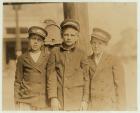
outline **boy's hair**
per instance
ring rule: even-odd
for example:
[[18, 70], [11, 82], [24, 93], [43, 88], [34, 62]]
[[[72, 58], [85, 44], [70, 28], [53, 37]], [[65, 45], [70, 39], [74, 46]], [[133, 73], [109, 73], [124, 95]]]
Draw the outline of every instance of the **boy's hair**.
[[73, 28], [75, 30], [79, 33], [79, 30], [72, 26], [68, 25], [69, 26], [64, 26], [62, 30], [61, 28], [61, 36], [62, 36], [65, 30], [69, 28]]
[[38, 37], [42, 38], [43, 42], [45, 40], [44, 37], [41, 36], [37, 34], [32, 34], [34, 33], [30, 34], [29, 33], [28, 39], [31, 39], [29, 38], [35, 35], [40, 36]]

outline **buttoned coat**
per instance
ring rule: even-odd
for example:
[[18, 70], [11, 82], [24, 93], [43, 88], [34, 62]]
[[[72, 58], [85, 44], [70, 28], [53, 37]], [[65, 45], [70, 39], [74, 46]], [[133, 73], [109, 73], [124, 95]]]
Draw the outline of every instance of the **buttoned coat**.
[[95, 62], [94, 58], [95, 59], [94, 55], [90, 56], [89, 56], [88, 60], [89, 64], [89, 72], [91, 81], [90, 86], [91, 84], [90, 95], [91, 101], [89, 109], [92, 110], [121, 110], [125, 109], [125, 89], [124, 74], [124, 70], [121, 62], [119, 58], [115, 56], [110, 55], [106, 53], [103, 53], [103, 54], [98, 65], [97, 66]]
[[66, 50], [62, 47], [57, 47], [59, 48], [54, 48], [51, 53], [50, 57], [48, 61], [47, 75], [48, 75], [48, 97], [51, 98], [58, 98], [59, 101], [61, 105], [61, 110], [80, 110], [80, 106], [82, 101], [88, 101], [89, 93], [89, 75], [88, 75], [86, 70], [87, 67], [86, 56], [83, 51], [77, 48], [73, 48], [70, 50]]
[[34, 62], [29, 53], [29, 51], [20, 56], [17, 61], [16, 71], [15, 75], [14, 90], [15, 100], [19, 102], [29, 103], [31, 106], [40, 107], [45, 107], [46, 105], [47, 100], [46, 85], [46, 68], [49, 55], [49, 52], [45, 50], [47, 49], [42, 49], [41, 54], [37, 62]]

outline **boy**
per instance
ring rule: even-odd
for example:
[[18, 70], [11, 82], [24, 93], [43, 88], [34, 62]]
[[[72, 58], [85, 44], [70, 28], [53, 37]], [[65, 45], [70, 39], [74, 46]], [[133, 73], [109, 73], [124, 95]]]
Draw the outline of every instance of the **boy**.
[[62, 36], [63, 42], [61, 46], [53, 49], [49, 58], [48, 63], [47, 73], [48, 87], [47, 86], [48, 92], [48, 97], [51, 101], [51, 106], [52, 110], [86, 110], [87, 108], [89, 92], [89, 78], [87, 72], [87, 64], [85, 60], [86, 58], [84, 52], [78, 48], [76, 46], [79, 36], [80, 27], [78, 22], [74, 20], [68, 19], [64, 20], [61, 24]]
[[41, 48], [44, 44], [44, 40], [47, 35], [47, 33], [43, 28], [36, 26], [34, 26], [30, 28], [28, 32], [29, 34], [28, 40], [29, 42], [29, 51], [28, 51], [19, 57], [18, 58], [17, 62], [15, 79], [14, 86], [14, 92], [16, 105], [19, 107], [19, 110], [42, 110], [47, 108], [48, 107], [46, 101], [47, 101], [46, 98], [46, 68], [48, 56], [49, 54]]
[[99, 28], [94, 28], [91, 36], [91, 40], [90, 42], [92, 47], [93, 53], [88, 59], [89, 65], [89, 71], [91, 79], [91, 103], [90, 110], [117, 110], [124, 109], [125, 105], [125, 94], [124, 75], [124, 70], [121, 62], [120, 59], [115, 56], [110, 55], [105, 52], [105, 50], [109, 41], [111, 38], [110, 34], [107, 32]]

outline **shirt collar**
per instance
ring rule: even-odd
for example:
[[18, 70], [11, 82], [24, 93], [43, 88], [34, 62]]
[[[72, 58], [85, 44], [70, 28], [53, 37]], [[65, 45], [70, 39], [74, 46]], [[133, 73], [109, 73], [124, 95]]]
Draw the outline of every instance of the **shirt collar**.
[[91, 57], [95, 62], [97, 65], [99, 63], [103, 54], [103, 51], [99, 56], [95, 56], [94, 52], [91, 56]]

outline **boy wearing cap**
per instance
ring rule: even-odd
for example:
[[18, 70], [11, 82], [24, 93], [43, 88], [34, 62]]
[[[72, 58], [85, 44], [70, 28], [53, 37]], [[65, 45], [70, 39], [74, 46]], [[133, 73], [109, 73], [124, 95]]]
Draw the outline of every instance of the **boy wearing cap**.
[[43, 50], [42, 47], [44, 44], [44, 40], [47, 35], [47, 33], [43, 28], [35, 26], [34, 26], [30, 28], [28, 32], [29, 34], [28, 40], [29, 44], [29, 51], [28, 51], [20, 56], [18, 57], [16, 69], [15, 79], [14, 86], [14, 90], [15, 102], [18, 110], [40, 110], [47, 109], [46, 90], [46, 70], [47, 60], [49, 55], [50, 54]]
[[62, 36], [63, 42], [61, 46], [61, 47], [54, 48], [51, 53], [48, 62], [47, 74], [48, 86], [47, 85], [48, 93], [48, 97], [51, 101], [51, 106], [52, 110], [86, 110], [87, 108], [88, 99], [89, 95], [89, 78], [87, 72], [87, 67], [86, 56], [84, 52], [78, 48], [76, 46], [79, 36], [79, 32], [80, 28], [79, 29], [79, 24], [77, 21], [68, 19], [69, 20], [64, 20], [61, 24]]
[[111, 38], [110, 34], [103, 30], [99, 28], [94, 28], [91, 36], [91, 40], [90, 42], [92, 47], [93, 53], [92, 55], [88, 57], [89, 67], [89, 72], [91, 80], [91, 90], [90, 88], [91, 97], [90, 110], [120, 110], [124, 109], [125, 105], [125, 94], [124, 75], [124, 70], [121, 62], [119, 58], [115, 56], [110, 55], [105, 52], [105, 50], [109, 41]]

